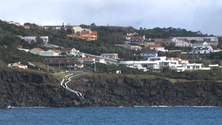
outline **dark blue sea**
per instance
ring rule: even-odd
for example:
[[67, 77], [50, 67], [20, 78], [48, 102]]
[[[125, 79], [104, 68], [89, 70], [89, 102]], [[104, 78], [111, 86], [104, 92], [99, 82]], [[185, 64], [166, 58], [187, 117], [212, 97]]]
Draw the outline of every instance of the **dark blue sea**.
[[4, 109], [0, 109], [0, 125], [222, 125], [222, 108], [218, 107], [131, 107], [124, 108], [116, 107], [88, 107], [86, 108], [22, 108]]

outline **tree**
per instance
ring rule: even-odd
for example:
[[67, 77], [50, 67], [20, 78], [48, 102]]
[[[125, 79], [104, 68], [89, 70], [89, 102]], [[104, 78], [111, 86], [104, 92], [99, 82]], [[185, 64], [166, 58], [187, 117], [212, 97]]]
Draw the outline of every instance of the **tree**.
[[39, 46], [43, 46], [45, 43], [42, 41], [44, 40], [39, 37], [41, 36], [37, 36], [36, 39], [36, 44]]
[[67, 55], [67, 53], [66, 52], [62, 52], [61, 55]]
[[91, 29], [92, 28], [96, 26], [95, 23], [91, 23], [93, 24], [90, 24]]
[[69, 28], [66, 30], [67, 34], [73, 34], [73, 30], [70, 28]]
[[198, 41], [195, 40], [192, 40], [190, 41], [192, 44]]

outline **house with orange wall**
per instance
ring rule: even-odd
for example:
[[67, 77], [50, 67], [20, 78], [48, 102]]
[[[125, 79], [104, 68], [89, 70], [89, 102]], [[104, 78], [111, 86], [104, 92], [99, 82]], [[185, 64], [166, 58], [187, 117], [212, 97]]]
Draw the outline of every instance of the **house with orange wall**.
[[80, 35], [82, 38], [82, 39], [91, 40], [97, 40], [97, 31], [82, 31], [81, 30]]
[[88, 40], [90, 41], [91, 40], [97, 40], [97, 31], [81, 31], [79, 36], [78, 34], [74, 34], [66, 35], [69, 37], [74, 37]]

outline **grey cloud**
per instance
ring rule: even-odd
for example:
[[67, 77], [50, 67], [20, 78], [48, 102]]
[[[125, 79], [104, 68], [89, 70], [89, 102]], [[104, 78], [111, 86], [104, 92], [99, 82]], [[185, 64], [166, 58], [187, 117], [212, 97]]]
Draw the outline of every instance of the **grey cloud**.
[[136, 28], [142, 27], [147, 28], [162, 27], [160, 28], [167, 27], [183, 28], [185, 29], [195, 31], [200, 31], [204, 33], [219, 35], [222, 35], [221, 27], [222, 17], [222, 1], [202, 0], [114, 0], [110, 1], [104, 0], [82, 0], [84, 1], [76, 0], [14, 0], [14, 2], [7, 2], [0, 0], [0, 3], [5, 3], [0, 6], [0, 19], [5, 20], [11, 20], [23, 22], [29, 22], [38, 24], [42, 25], [45, 24], [49, 25], [62, 24], [62, 22], [69, 23], [75, 25], [96, 23], [96, 25], [108, 25], [106, 24], [121, 26], [132, 26]]

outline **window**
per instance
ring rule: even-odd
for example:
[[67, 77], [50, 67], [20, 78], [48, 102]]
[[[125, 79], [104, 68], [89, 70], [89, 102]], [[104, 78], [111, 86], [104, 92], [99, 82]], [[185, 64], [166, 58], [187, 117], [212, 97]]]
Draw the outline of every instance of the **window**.
[[58, 59], [58, 62], [62, 62], [62, 59]]

